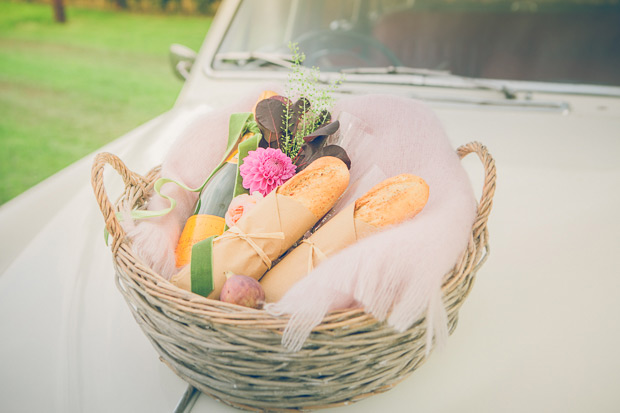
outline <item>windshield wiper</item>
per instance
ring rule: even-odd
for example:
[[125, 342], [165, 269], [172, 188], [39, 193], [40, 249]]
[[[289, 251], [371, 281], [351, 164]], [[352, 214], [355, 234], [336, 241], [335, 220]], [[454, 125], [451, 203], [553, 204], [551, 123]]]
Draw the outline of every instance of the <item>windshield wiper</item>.
[[417, 68], [402, 66], [387, 66], [385, 67], [371, 67], [349, 68], [341, 69], [340, 72], [344, 74], [377, 75], [385, 74], [390, 75], [415, 75], [427, 77], [446, 78], [457, 79], [464, 82], [463, 86], [472, 86], [478, 89], [485, 89], [497, 91], [502, 93], [506, 99], [516, 99], [516, 92], [504, 85], [493, 82], [489, 82], [479, 79], [456, 75], [447, 70], [441, 70], [421, 68]]
[[387, 66], [385, 67], [371, 67], [349, 68], [340, 69], [340, 72], [346, 74], [410, 74], [426, 76], [451, 76], [450, 71], [421, 68], [415, 68], [403, 66]]
[[230, 62], [240, 66], [244, 66], [252, 62], [258, 62], [267, 63], [286, 68], [292, 68], [292, 55], [288, 54], [263, 52], [257, 51], [252, 52], [241, 51], [237, 52], [225, 52], [216, 54], [214, 59], [220, 62]]

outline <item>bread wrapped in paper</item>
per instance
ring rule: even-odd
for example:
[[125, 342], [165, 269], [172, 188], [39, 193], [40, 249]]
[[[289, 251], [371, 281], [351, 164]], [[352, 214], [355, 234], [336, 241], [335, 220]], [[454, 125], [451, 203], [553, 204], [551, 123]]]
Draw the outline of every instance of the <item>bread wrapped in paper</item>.
[[422, 178], [409, 174], [401, 174], [385, 180], [374, 187], [331, 219], [292, 251], [262, 277], [260, 282], [265, 292], [265, 299], [267, 303], [279, 301], [290, 288], [323, 260], [361, 239], [384, 228], [395, 225], [412, 218], [422, 210], [429, 197], [429, 187]]
[[[212, 269], [213, 289], [206, 297], [217, 299], [226, 280], [225, 273], [230, 272], [259, 279], [271, 268], [272, 263], [289, 249], [324, 215], [329, 211], [348, 186], [349, 174], [347, 167], [340, 159], [333, 157], [323, 157], [316, 160], [305, 169], [261, 200], [237, 222], [235, 226], [213, 240], [212, 249]], [[191, 268], [188, 266], [172, 277], [171, 282], [179, 287], [191, 291], [197, 292], [192, 280]]]

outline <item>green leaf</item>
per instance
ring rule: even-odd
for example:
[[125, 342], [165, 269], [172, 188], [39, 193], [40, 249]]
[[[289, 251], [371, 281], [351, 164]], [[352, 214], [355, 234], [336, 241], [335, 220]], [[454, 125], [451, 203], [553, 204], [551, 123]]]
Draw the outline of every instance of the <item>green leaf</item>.
[[243, 159], [248, 155], [249, 151], [253, 151], [257, 149], [262, 136], [259, 132], [254, 132], [255, 134], [250, 138], [244, 141], [239, 144], [239, 158], [237, 170], [236, 180], [234, 192], [233, 196], [235, 197], [241, 194], [248, 193], [250, 192], [247, 189], [243, 187], [242, 183], [243, 179], [240, 173], [240, 168], [243, 163]]

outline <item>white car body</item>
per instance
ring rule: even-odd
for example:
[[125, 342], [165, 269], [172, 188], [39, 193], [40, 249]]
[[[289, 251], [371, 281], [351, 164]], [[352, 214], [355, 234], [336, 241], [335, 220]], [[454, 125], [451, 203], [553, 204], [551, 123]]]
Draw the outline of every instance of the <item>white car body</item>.
[[[413, 375], [388, 392], [332, 411], [345, 412], [511, 412], [612, 412], [620, 406], [620, 272], [616, 259], [620, 249], [620, 87], [601, 88], [604, 94], [589, 94], [576, 86], [573, 93], [557, 93], [556, 86], [530, 95], [531, 102], [543, 102], [542, 108], [501, 103], [497, 90], [375, 84], [361, 82], [342, 86], [349, 93], [398, 93], [425, 100], [437, 112], [455, 148], [471, 141], [482, 141], [496, 160], [498, 180], [490, 222], [491, 256], [479, 273], [475, 287], [460, 312], [459, 325], [443, 351], [434, 353]], [[0, 331], [0, 412], [148, 412], [173, 411], [187, 385], [160, 361], [157, 354], [144, 336], [114, 284], [111, 253], [103, 242], [103, 222], [89, 182], [92, 154], [0, 207]], [[209, 66], [239, 2], [224, 0], [174, 108], [100, 150], [116, 153], [130, 169], [142, 174], [159, 163], [187, 122], [213, 108], [234, 102], [249, 88], [286, 79], [279, 73], [263, 76], [217, 74]], [[193, 408], [193, 412], [234, 412], [232, 408], [201, 394]], [[463, 161], [478, 192], [482, 183], [482, 169], [473, 155]], [[105, 182], [112, 199], [122, 191], [122, 181], [111, 170]]]

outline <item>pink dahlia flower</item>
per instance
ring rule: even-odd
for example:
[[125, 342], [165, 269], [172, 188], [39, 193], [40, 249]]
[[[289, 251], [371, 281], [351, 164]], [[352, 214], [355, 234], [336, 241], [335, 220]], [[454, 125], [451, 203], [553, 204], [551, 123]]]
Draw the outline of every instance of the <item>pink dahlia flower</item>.
[[269, 194], [272, 190], [281, 185], [295, 175], [296, 167], [292, 162], [290, 158], [279, 149], [267, 148], [258, 148], [257, 150], [249, 152], [247, 156], [243, 159], [243, 163], [240, 167], [240, 173], [243, 179], [243, 187], [247, 189], [252, 193], [257, 191], [264, 195]]
[[243, 194], [236, 196], [238, 197], [233, 198], [225, 215], [225, 222], [228, 227], [233, 227], [245, 213], [249, 212], [263, 197], [259, 192], [255, 192], [251, 195], [247, 194]]

